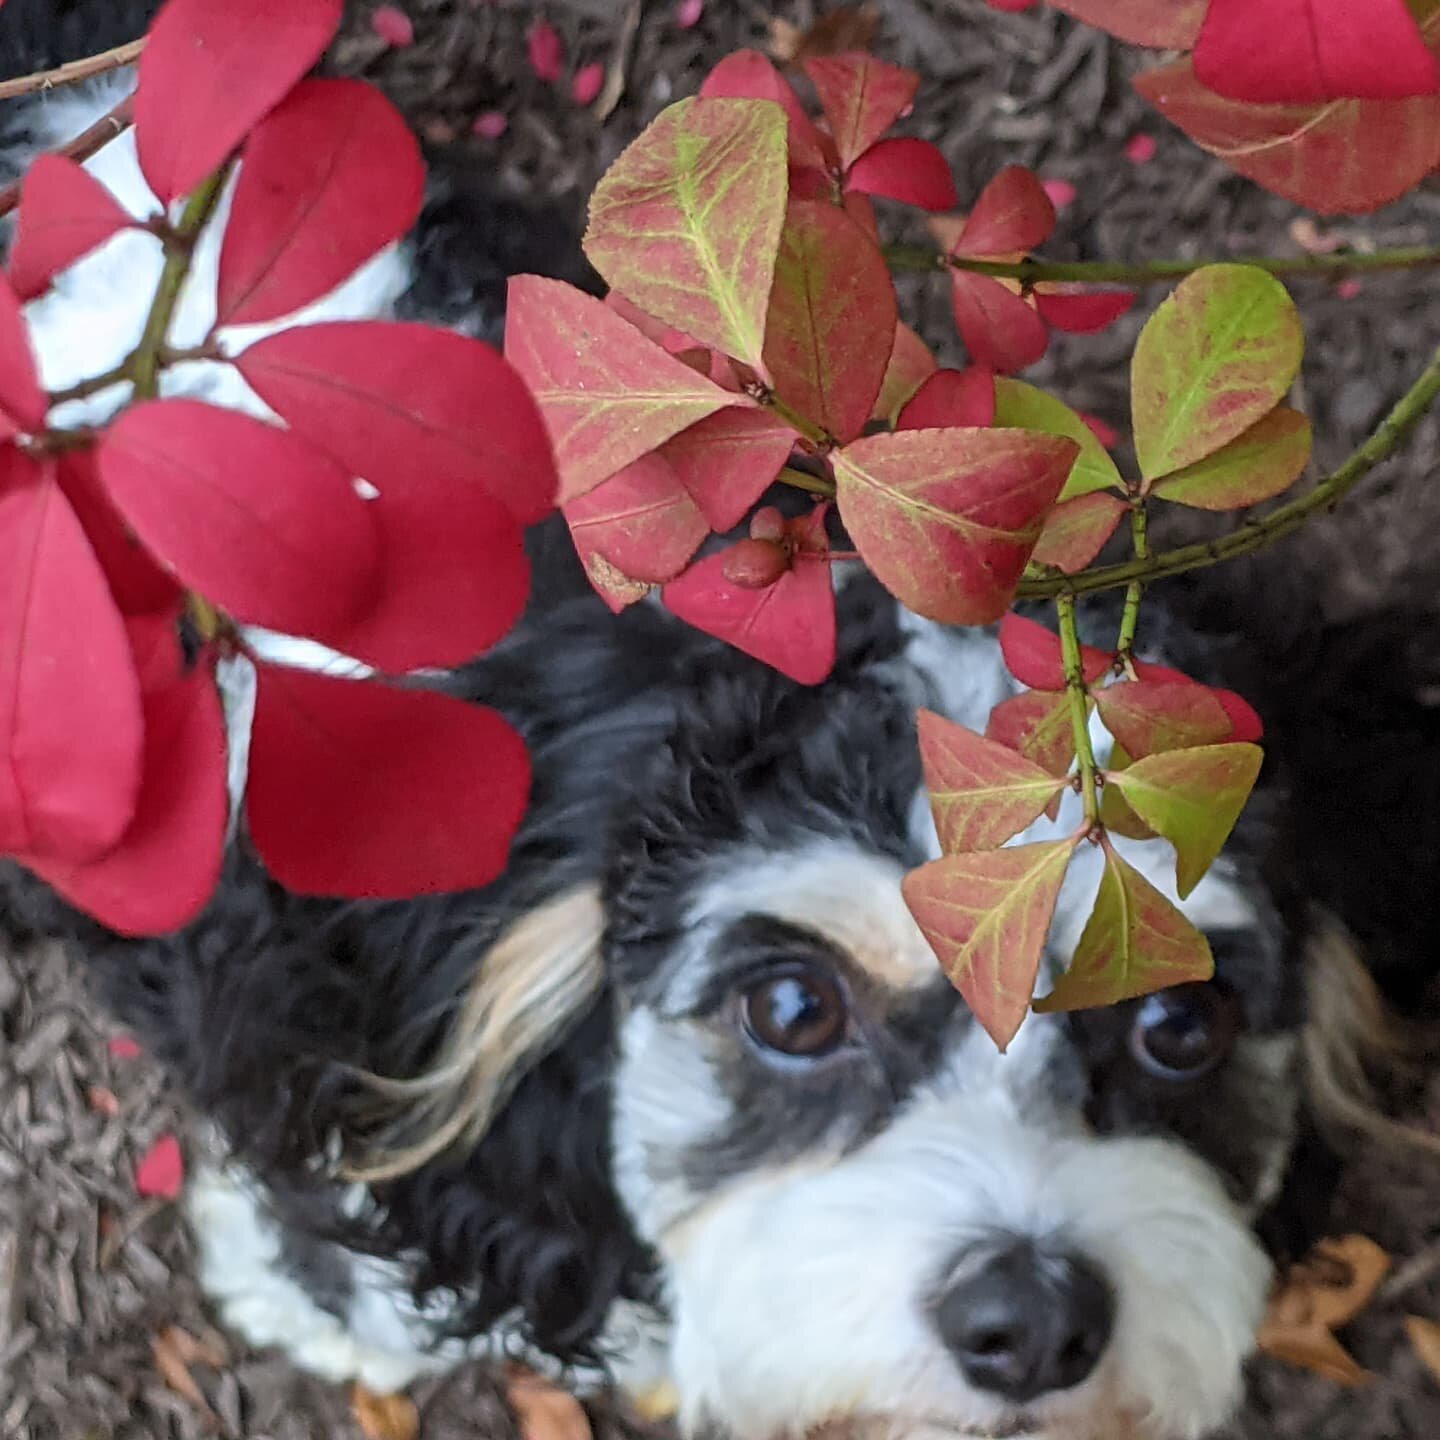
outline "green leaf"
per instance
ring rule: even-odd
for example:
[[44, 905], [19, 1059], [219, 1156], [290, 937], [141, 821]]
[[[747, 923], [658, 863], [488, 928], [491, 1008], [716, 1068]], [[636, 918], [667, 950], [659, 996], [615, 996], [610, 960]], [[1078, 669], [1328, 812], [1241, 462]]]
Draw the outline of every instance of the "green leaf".
[[788, 197], [787, 124], [783, 108], [769, 100], [691, 98], [669, 106], [616, 160], [593, 191], [584, 248], [592, 263], [609, 284], [649, 314], [680, 329], [702, 343], [745, 362], [762, 375], [766, 314]]
[[880, 393], [875, 402], [873, 418], [889, 421], [892, 427], [900, 411], [937, 367], [935, 358], [922, 339], [904, 321], [898, 321]]
[[1214, 453], [1157, 481], [1152, 488], [1156, 496], [1185, 506], [1212, 511], [1230, 511], [1245, 508], [1281, 494], [1299, 478], [1310, 457], [1312, 445], [1311, 425], [1306, 417], [1282, 405]]
[[905, 431], [862, 438], [832, 454], [840, 513], [853, 542], [880, 583], [915, 613], [946, 624], [983, 624], [998, 620], [1010, 605], [1043, 524], [1073, 462], [1077, 446], [1067, 439], [1012, 430], [952, 428]]
[[[1108, 832], [1137, 840], [1156, 839], [1156, 833], [1141, 821], [1124, 799], [1117, 786], [1107, 782], [1100, 789], [1100, 821]], [[1117, 740], [1112, 746], [1107, 765], [1106, 774], [1111, 776], [1130, 765], [1133, 760]]]
[[1177, 889], [1182, 898], [1190, 894], [1209, 868], [1229, 836], [1257, 778], [1263, 758], [1261, 748], [1252, 744], [1235, 742], [1153, 754], [1107, 776], [1107, 783], [1118, 787], [1136, 814], [1175, 847], [1177, 858]]
[[1303, 333], [1298, 313], [1282, 283], [1265, 272], [1243, 264], [1205, 266], [1185, 279], [1148, 320], [1137, 343], [1132, 363], [1132, 413], [1136, 449], [1142, 475], [1151, 481], [1212, 455], [1260, 420], [1282, 400], [1297, 375], [1303, 350]]
[[1069, 438], [1079, 446], [1079, 452], [1060, 497], [1063, 502], [1108, 487], [1124, 492], [1125, 486], [1117, 466], [1096, 435], [1075, 411], [1053, 396], [1025, 382], [1001, 376], [995, 379], [996, 403], [995, 426], [1037, 431]]
[[1196, 683], [1143, 679], [1113, 683], [1097, 693], [1097, 704], [1103, 724], [1132, 757], [1143, 757], [1159, 752], [1209, 745], [1229, 738], [1234, 725], [1224, 707], [1208, 687]]
[[1036, 1012], [1049, 1013], [1110, 1005], [1183, 983], [1208, 980], [1213, 976], [1214, 964], [1208, 941], [1161, 892], [1106, 844], [1105, 868], [1094, 906], [1069, 967], [1049, 995], [1033, 1002]]
[[947, 974], [1002, 1052], [1015, 1036], [1029, 1006], [1058, 893], [1077, 841], [1072, 838], [944, 858], [911, 871], [902, 882], [904, 898]]
[[985, 738], [930, 711], [922, 710], [918, 716], [919, 741], [925, 777], [942, 850], [947, 854], [992, 849], [1004, 843], [1038, 817], [1062, 787], [1062, 780], [1003, 744]]

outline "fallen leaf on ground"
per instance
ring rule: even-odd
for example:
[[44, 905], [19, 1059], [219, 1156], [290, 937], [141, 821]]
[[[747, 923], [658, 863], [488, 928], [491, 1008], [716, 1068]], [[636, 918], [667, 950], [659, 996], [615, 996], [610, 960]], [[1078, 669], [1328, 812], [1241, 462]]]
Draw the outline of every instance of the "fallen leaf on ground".
[[405, 1394], [378, 1394], [356, 1381], [351, 1390], [351, 1412], [357, 1424], [367, 1440], [416, 1440], [419, 1429], [419, 1415], [415, 1403]]
[[181, 1327], [172, 1325], [165, 1328], [152, 1339], [152, 1358], [167, 1387], [179, 1395], [213, 1426], [220, 1423], [191, 1372], [191, 1366], [200, 1362], [215, 1368], [224, 1364], [226, 1357], [222, 1349], [217, 1349], [213, 1342], [202, 1342]]
[[183, 1185], [184, 1175], [183, 1155], [177, 1138], [170, 1133], [158, 1138], [137, 1164], [135, 1175], [136, 1191], [142, 1198], [177, 1199]]
[[506, 1399], [516, 1418], [523, 1440], [592, 1440], [591, 1426], [583, 1407], [573, 1394], [551, 1383], [537, 1374], [518, 1365], [507, 1369]]
[[1410, 1315], [1404, 1321], [1407, 1335], [1418, 1356], [1434, 1378], [1440, 1383], [1440, 1323], [1422, 1317]]
[[1257, 1339], [1260, 1350], [1274, 1358], [1317, 1373], [1343, 1385], [1360, 1385], [1374, 1378], [1341, 1345], [1332, 1332], [1351, 1322], [1370, 1304], [1390, 1266], [1390, 1258], [1380, 1246], [1362, 1235], [1322, 1240], [1309, 1255], [1287, 1273], [1273, 1294]]

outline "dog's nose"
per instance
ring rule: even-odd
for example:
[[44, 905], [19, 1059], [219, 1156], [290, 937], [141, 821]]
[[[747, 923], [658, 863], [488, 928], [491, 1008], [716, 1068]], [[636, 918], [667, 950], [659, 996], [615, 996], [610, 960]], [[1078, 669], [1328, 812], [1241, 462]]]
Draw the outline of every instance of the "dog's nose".
[[1076, 1387], [1094, 1370], [1110, 1339], [1115, 1309], [1113, 1293], [1102, 1271], [1083, 1257], [1039, 1246], [1030, 1241], [1014, 1241], [968, 1264], [962, 1256], [957, 1277], [943, 1295], [935, 1315], [940, 1333], [971, 1385], [1016, 1402], [1027, 1402], [1047, 1393]]

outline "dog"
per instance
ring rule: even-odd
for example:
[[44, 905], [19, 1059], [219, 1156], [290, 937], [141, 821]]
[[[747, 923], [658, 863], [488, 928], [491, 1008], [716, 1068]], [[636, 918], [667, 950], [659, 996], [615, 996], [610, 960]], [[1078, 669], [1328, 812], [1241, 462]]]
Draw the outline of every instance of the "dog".
[[[1390, 1048], [1381, 1000], [1340, 923], [1315, 914], [1277, 786], [1248, 811], [1215, 868], [1180, 906], [1211, 941], [1216, 978], [1103, 1010], [1029, 1018], [1002, 1056], [948, 984], [900, 895], [903, 873], [938, 854], [914, 728], [922, 706], [976, 729], [1014, 688], [992, 630], [950, 630], [909, 614], [855, 566], [837, 566], [840, 656], [823, 685], [797, 685], [644, 602], [615, 618], [590, 591], [561, 527], [548, 521], [531, 536], [536, 596], [519, 628], [486, 657], [430, 684], [499, 709], [525, 734], [536, 770], [531, 804], [503, 876], [485, 890], [399, 902], [337, 902], [284, 893], [238, 835], [206, 915], [180, 934], [142, 942], [105, 934], [10, 867], [2, 896], [10, 933], [70, 935], [106, 1003], [180, 1082], [214, 1126], [221, 1159], [194, 1176], [187, 1195], [206, 1287], [230, 1330], [321, 1375], [390, 1390], [474, 1355], [522, 1356], [564, 1378], [672, 1399], [686, 1434], [756, 1440], [824, 1432], [918, 1440], [935, 1434], [1063, 1440], [1199, 1440], [1235, 1408], [1275, 1267], [1322, 1226], [1334, 1126], [1373, 1126], [1365, 1068]], [[495, 221], [490, 199], [459, 187], [442, 196], [451, 234], [422, 226], [316, 308], [315, 318], [426, 312], [492, 339], [506, 255], [489, 270], [462, 251]], [[93, 348], [128, 333], [118, 317], [145, 287], [120, 238], [29, 312], [49, 385], [118, 360]], [[1074, 948], [1098, 882], [1098, 855], [1083, 846], [1058, 903], [1045, 964], [1047, 986]], [[1154, 650], [1208, 680], [1207, 647], [1149, 601]], [[1155, 886], [1176, 898], [1164, 846], [1116, 841]], [[124, 197], [139, 175], [123, 139], [91, 163]], [[194, 374], [199, 394], [249, 404], [213, 375]], [[192, 321], [203, 332], [207, 255], [199, 254]], [[1055, 832], [1042, 820], [1023, 839], [1074, 829], [1068, 795]]]

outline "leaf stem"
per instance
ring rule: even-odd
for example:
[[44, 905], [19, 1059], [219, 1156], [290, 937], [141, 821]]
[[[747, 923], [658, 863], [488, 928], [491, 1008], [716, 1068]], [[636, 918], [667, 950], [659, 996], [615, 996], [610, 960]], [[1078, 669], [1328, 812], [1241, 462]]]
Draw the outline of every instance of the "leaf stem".
[[1264, 549], [1297, 529], [1315, 514], [1330, 511], [1374, 468], [1394, 454], [1440, 394], [1440, 353], [1438, 349], [1422, 372], [1369, 437], [1344, 462], [1305, 495], [1278, 508], [1259, 519], [1246, 521], [1229, 534], [1116, 564], [1065, 575], [1023, 580], [1017, 594], [1024, 598], [1072, 596], [1129, 586], [1133, 582], [1147, 583]]
[[1016, 262], [992, 261], [945, 255], [927, 246], [891, 245], [884, 247], [885, 257], [892, 271], [929, 272], [949, 266], [977, 274], [1018, 280], [1029, 285], [1041, 282], [1082, 282], [1141, 285], [1182, 278], [1206, 266], [1218, 264], [1246, 264], [1278, 276], [1342, 276], [1440, 265], [1440, 247], [1414, 246], [1365, 253], [1341, 252], [1325, 255], [1208, 257], [1192, 259], [1167, 258], [1144, 261], [1096, 261], [1054, 262], [1030, 258]]
[[[1133, 648], [1138, 625], [1140, 605], [1144, 589], [1144, 582], [1136, 578], [1127, 587], [1117, 643], [1117, 657], [1129, 678], [1135, 679]], [[1148, 517], [1143, 496], [1132, 499], [1131, 520], [1131, 531], [1134, 556], [1138, 560], [1148, 559], [1150, 555], [1148, 536]]]
[[832, 499], [837, 492], [834, 482], [825, 478], [811, 475], [792, 466], [784, 466], [776, 478], [781, 482], [806, 492]]
[[771, 390], [761, 402], [770, 409], [808, 441], [819, 447], [829, 448], [833, 446], [834, 440], [826, 431], [808, 420], [783, 401]]
[[229, 170], [227, 164], [206, 179], [188, 198], [168, 248], [162, 275], [138, 345], [121, 367], [133, 381], [135, 398], [152, 398], [157, 394], [160, 369], [169, 329], [193, 258], [194, 241], [214, 210]]
[[1097, 785], [1097, 767], [1089, 731], [1089, 692], [1083, 669], [1076, 612], [1076, 602], [1072, 595], [1061, 594], [1056, 597], [1065, 681], [1079, 770], [1080, 787], [1087, 825], [1093, 828], [1099, 821], [1099, 803]]

